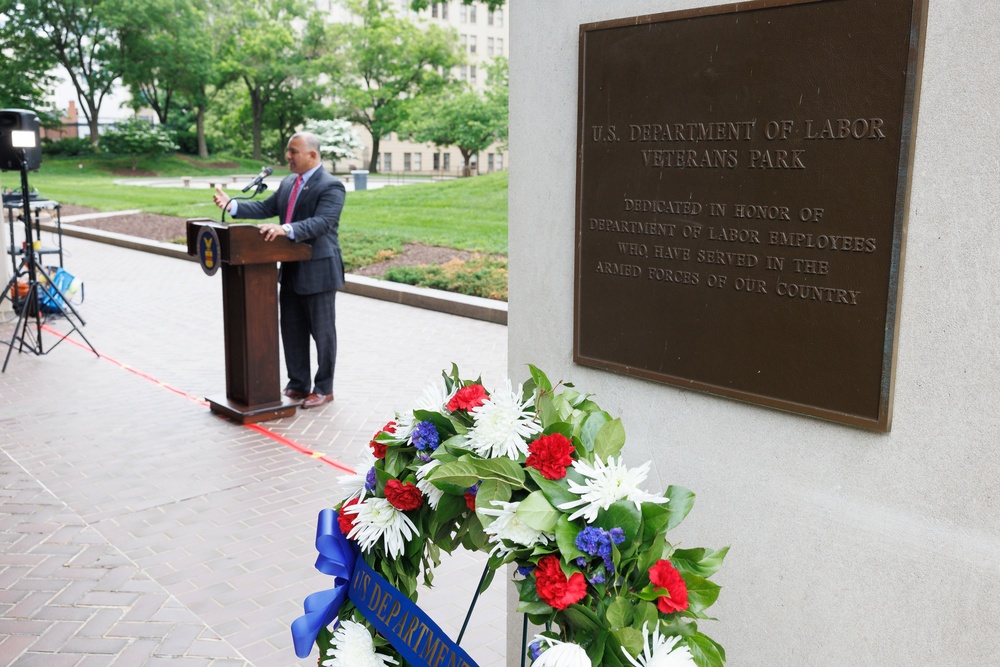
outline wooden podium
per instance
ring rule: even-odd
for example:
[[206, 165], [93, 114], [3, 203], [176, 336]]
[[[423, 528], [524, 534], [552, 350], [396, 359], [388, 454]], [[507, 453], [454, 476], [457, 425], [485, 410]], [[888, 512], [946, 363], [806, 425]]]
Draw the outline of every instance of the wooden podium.
[[293, 415], [300, 401], [291, 401], [281, 393], [277, 286], [278, 279], [277, 261], [300, 261], [311, 259], [311, 247], [282, 237], [266, 242], [255, 224], [226, 224], [208, 219], [188, 219], [187, 224], [187, 253], [199, 257], [203, 270], [210, 275], [222, 268], [226, 386], [225, 398], [207, 397], [211, 410], [244, 424], [259, 422]]

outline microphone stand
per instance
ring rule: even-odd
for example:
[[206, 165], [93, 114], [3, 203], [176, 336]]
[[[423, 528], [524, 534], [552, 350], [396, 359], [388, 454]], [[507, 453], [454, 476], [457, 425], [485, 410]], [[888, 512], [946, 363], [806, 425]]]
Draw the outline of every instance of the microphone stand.
[[[231, 197], [229, 201], [243, 201], [250, 200], [264, 192], [268, 187], [266, 183], [263, 181], [256, 186], [255, 190], [251, 195]], [[222, 209], [221, 224], [227, 224], [225, 219], [228, 208], [228, 202], [227, 206]]]

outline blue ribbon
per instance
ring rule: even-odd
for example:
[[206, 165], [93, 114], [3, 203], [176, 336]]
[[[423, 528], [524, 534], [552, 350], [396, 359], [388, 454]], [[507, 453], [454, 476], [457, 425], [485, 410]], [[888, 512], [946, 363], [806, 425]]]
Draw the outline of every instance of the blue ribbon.
[[319, 513], [316, 547], [320, 553], [315, 566], [319, 571], [334, 576], [335, 588], [309, 595], [304, 602], [305, 614], [291, 624], [296, 655], [300, 658], [308, 657], [319, 631], [333, 622], [346, 599], [350, 599], [369, 623], [397, 649], [404, 660], [414, 667], [478, 667], [469, 655], [455, 643], [415, 604], [374, 570], [360, 557], [357, 545], [346, 539], [340, 531], [335, 510], [325, 509]]
[[315, 566], [320, 572], [333, 576], [335, 585], [332, 589], [311, 594], [304, 601], [304, 615], [293, 621], [291, 628], [296, 655], [300, 658], [308, 657], [320, 630], [332, 623], [349, 594], [349, 585], [353, 575], [358, 555], [358, 547], [344, 537], [339, 528], [336, 511], [324, 508], [319, 514], [317, 526], [316, 548], [319, 553]]

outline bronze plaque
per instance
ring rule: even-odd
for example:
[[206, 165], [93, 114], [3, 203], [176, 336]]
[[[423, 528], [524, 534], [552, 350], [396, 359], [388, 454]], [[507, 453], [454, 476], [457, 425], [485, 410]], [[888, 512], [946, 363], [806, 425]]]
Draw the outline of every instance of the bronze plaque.
[[580, 42], [574, 360], [583, 364], [876, 430], [889, 431], [904, 235], [926, 0], [785, 0], [745, 3], [581, 25]]

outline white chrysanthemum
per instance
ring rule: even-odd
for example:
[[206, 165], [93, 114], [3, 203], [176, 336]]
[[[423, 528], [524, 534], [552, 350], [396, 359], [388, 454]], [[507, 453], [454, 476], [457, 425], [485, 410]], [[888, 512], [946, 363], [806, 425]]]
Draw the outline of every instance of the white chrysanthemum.
[[505, 539], [526, 547], [531, 547], [541, 544], [546, 544], [554, 539], [554, 535], [537, 530], [527, 525], [521, 518], [515, 514], [521, 502], [506, 502], [494, 500], [490, 503], [500, 509], [479, 509], [480, 514], [497, 517], [488, 527], [483, 528], [490, 540], [497, 545], [494, 551], [505, 555], [511, 552], [501, 541]]
[[638, 659], [634, 658], [622, 648], [623, 653], [630, 663], [636, 667], [697, 667], [688, 647], [685, 643], [677, 647], [680, 637], [669, 637], [661, 635], [659, 629], [659, 623], [657, 623], [652, 636], [648, 631], [648, 621], [643, 626], [644, 648]]
[[350, 620], [345, 620], [340, 623], [333, 636], [332, 646], [327, 651], [328, 658], [321, 663], [325, 667], [385, 667], [390, 664], [399, 665], [394, 658], [378, 653], [375, 649], [371, 633], [364, 625]]
[[399, 413], [396, 417], [396, 430], [394, 435], [398, 440], [409, 443], [412, 432], [417, 422], [413, 414], [413, 410], [420, 410], [434, 412], [443, 412], [453, 393], [448, 391], [441, 378], [432, 382], [425, 387], [421, 395], [415, 402], [412, 409], [406, 413]]
[[522, 403], [521, 398], [523, 385], [519, 385], [515, 393], [508, 378], [503, 388], [493, 391], [485, 402], [469, 411], [475, 421], [474, 426], [468, 431], [468, 446], [476, 453], [485, 458], [497, 458], [503, 455], [516, 461], [522, 455], [527, 456], [528, 447], [526, 440], [542, 430], [540, 425], [534, 421], [534, 415], [526, 410], [533, 404], [533, 397]]
[[344, 511], [356, 515], [354, 526], [348, 535], [349, 539], [356, 539], [363, 551], [368, 551], [381, 540], [383, 539], [387, 554], [390, 558], [397, 558], [403, 554], [406, 544], [417, 532], [415, 525], [403, 512], [395, 508], [387, 499], [374, 497], [365, 502], [347, 507]]
[[584, 460], [577, 460], [571, 466], [587, 479], [584, 485], [569, 480], [569, 491], [579, 496], [578, 500], [561, 504], [557, 508], [564, 510], [579, 509], [568, 517], [571, 522], [582, 515], [589, 524], [596, 521], [599, 510], [606, 509], [615, 502], [624, 499], [631, 501], [641, 510], [641, 502], [666, 503], [667, 498], [650, 494], [640, 489], [639, 485], [645, 480], [650, 464], [649, 460], [637, 468], [629, 470], [622, 462], [622, 458], [609, 457], [606, 464], [597, 456], [593, 465]]
[[432, 510], [436, 510], [444, 492], [433, 484], [425, 479], [429, 472], [442, 463], [438, 460], [432, 460], [416, 469], [417, 485], [418, 489], [424, 494]]
[[363, 500], [367, 494], [366, 485], [367, 476], [376, 460], [369, 446], [365, 446], [361, 458], [356, 465], [354, 474], [346, 475], [341, 475], [338, 479], [338, 485], [340, 486], [342, 496], [338, 503], [345, 503], [355, 498]]
[[536, 635], [535, 640], [547, 643], [549, 647], [532, 663], [532, 667], [592, 667], [592, 662], [584, 649], [576, 644], [563, 642], [541, 635]]

